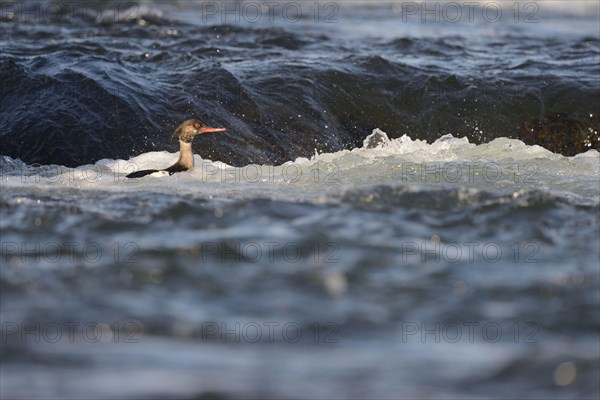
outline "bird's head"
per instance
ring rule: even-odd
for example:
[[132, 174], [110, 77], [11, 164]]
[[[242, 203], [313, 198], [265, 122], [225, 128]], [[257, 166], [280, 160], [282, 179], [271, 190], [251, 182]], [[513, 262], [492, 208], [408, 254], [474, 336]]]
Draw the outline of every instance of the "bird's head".
[[186, 143], [191, 143], [194, 137], [199, 134], [215, 132], [222, 132], [227, 130], [224, 128], [214, 128], [206, 126], [199, 121], [194, 119], [190, 119], [185, 121], [176, 128], [175, 133], [179, 140]]

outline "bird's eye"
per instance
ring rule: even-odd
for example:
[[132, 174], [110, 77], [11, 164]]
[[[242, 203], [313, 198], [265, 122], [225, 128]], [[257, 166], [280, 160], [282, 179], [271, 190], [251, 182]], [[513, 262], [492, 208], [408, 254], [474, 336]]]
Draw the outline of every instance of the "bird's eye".
[[200, 129], [201, 125], [199, 123], [195, 123], [194, 126], [196, 129]]

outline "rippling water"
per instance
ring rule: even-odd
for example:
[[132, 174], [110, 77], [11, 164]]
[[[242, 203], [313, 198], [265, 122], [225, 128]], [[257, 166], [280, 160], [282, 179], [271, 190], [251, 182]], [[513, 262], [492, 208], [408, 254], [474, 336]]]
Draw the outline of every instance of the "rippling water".
[[[450, 9], [437, 20], [421, 20], [423, 3], [285, 2], [252, 15], [256, 2], [156, 2], [124, 3], [5, 3], [1, 4], [0, 217], [1, 238], [0, 309], [2, 350], [0, 389], [3, 398], [592, 398], [599, 396], [600, 348], [600, 155], [598, 151], [600, 48], [598, 6], [592, 2], [519, 2], [499, 2], [502, 16], [494, 23], [484, 4], [456, 23]], [[228, 129], [227, 133], [201, 136], [195, 140], [196, 169], [166, 178], [125, 179], [132, 170], [170, 166], [178, 157], [171, 132], [182, 120], [193, 117]]]

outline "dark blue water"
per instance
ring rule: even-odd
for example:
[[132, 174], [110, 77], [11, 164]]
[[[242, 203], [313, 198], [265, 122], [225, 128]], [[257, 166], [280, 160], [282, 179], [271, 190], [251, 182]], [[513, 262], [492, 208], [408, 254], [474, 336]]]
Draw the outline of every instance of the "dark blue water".
[[[424, 8], [417, 11], [388, 4], [370, 6], [350, 3], [319, 3], [317, 16], [314, 3], [294, 3], [294, 7], [274, 6], [252, 18], [251, 8], [234, 3], [115, 3], [97, 11], [95, 2], [88, 5], [29, 2], [3, 6], [1, 71], [2, 77], [2, 128], [3, 154], [31, 163], [77, 166], [106, 158], [122, 158], [171, 146], [170, 133], [183, 120], [193, 116], [234, 129], [236, 136], [223, 140], [211, 138], [196, 150], [200, 155], [239, 166], [251, 163], [281, 163], [303, 156], [357, 147], [375, 126], [396, 137], [406, 134], [431, 141], [447, 133], [465, 136], [478, 143], [501, 137], [519, 138], [529, 144], [538, 144], [568, 156], [598, 147], [599, 42], [597, 17], [580, 4], [582, 15], [568, 16], [578, 9], [565, 6], [564, 14], [553, 15], [551, 7], [542, 7], [531, 16], [526, 2], [519, 6], [520, 13], [506, 7], [498, 22], [487, 22], [488, 8], [465, 13], [466, 20], [453, 23], [452, 9], [427, 19]], [[210, 7], [216, 4], [223, 9], [217, 12]]]
[[[600, 49], [598, 4], [585, 1], [500, 2], [470, 7], [440, 3], [332, 2], [92, 2], [1, 2], [0, 7], [0, 320], [1, 326], [0, 393], [3, 398], [137, 399], [142, 398], [492, 398], [597, 398], [600, 392], [600, 152]], [[192, 116], [229, 131], [195, 139], [196, 169], [169, 177], [128, 180], [125, 175], [135, 169], [165, 168], [177, 159], [173, 128]]]

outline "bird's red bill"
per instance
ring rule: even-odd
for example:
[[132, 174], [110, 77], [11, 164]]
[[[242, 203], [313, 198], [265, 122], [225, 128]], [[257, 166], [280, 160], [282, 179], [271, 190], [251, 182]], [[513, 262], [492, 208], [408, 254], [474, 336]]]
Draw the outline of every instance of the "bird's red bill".
[[200, 131], [202, 133], [206, 133], [221, 132], [226, 131], [226, 128], [216, 128], [206, 127], [202, 127]]

